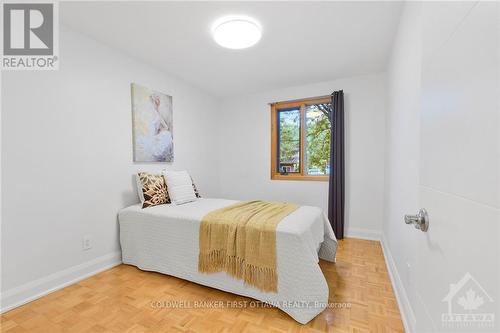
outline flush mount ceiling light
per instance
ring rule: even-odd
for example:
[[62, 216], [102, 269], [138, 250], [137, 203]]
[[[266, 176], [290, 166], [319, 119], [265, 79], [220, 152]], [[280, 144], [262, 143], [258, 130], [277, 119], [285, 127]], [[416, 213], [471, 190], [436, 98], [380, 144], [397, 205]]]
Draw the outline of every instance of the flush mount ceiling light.
[[260, 40], [262, 31], [260, 24], [252, 18], [245, 16], [229, 16], [218, 19], [212, 26], [212, 34], [215, 41], [220, 45], [226, 48], [233, 49], [243, 49], [255, 45]]

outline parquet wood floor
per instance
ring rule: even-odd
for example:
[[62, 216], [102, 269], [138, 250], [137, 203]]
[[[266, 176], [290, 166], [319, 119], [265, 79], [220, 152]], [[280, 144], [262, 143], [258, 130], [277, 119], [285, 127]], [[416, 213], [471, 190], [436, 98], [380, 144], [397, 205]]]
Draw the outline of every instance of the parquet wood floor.
[[404, 332], [397, 303], [390, 282], [379, 242], [347, 238], [339, 242], [336, 264], [323, 261], [320, 264], [330, 287], [330, 302], [345, 303], [344, 308], [328, 308], [306, 325], [301, 325], [276, 308], [269, 307], [261, 308], [240, 307], [182, 308], [197, 302], [213, 301], [218, 303], [251, 301], [253, 300], [199, 285], [173, 277], [151, 272], [144, 272], [132, 266], [121, 265], [108, 270], [1, 315], [1, 332], [10, 333], [32, 332], [43, 333], [72, 332], [276, 332]]

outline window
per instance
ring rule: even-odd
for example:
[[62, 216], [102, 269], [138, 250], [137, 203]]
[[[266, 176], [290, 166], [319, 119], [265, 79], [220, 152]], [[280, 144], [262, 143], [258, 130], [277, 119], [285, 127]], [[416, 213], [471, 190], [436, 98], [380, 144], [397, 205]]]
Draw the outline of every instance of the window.
[[290, 180], [328, 180], [330, 160], [330, 136], [331, 126], [330, 122], [331, 104], [331, 97], [322, 97], [295, 101], [275, 103], [271, 105], [271, 128], [272, 132], [271, 155], [271, 179]]

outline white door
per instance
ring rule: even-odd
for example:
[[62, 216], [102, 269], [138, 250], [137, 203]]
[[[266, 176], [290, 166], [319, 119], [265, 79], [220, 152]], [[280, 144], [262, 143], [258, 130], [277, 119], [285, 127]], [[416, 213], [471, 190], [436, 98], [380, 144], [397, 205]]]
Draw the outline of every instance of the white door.
[[[428, 232], [418, 231], [417, 258], [415, 273], [417, 303], [415, 307], [417, 332], [467, 332], [500, 331], [500, 315], [498, 311], [500, 302], [499, 285], [500, 204], [499, 193], [500, 183], [499, 90], [498, 79], [499, 75], [498, 2], [446, 2], [438, 3], [424, 2], [422, 10], [423, 40], [422, 90], [420, 112], [420, 206], [427, 210], [430, 222]], [[496, 311], [497, 318], [490, 316]]]

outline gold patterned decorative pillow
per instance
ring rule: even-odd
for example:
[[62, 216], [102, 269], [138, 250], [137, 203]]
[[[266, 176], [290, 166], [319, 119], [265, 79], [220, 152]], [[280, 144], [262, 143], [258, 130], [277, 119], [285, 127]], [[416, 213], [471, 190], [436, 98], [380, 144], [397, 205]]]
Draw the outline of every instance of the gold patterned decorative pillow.
[[200, 195], [196, 186], [192, 178], [191, 176], [191, 178], [193, 189], [195, 193], [196, 198], [201, 198], [201, 195]]
[[142, 187], [142, 196], [144, 200], [142, 202], [142, 208], [164, 204], [167, 204], [171, 202], [168, 193], [166, 184], [164, 178], [162, 174], [153, 174], [145, 172], [138, 172], [138, 178]]

